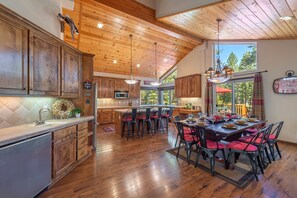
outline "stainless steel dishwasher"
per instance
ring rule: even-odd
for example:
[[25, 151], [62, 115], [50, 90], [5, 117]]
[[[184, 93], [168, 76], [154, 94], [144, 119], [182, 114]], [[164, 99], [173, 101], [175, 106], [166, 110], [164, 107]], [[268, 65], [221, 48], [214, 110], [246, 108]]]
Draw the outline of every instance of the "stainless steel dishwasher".
[[47, 134], [28, 139], [0, 148], [0, 196], [8, 198], [12, 197], [15, 198], [30, 198], [35, 196], [49, 185], [51, 181], [51, 133]]

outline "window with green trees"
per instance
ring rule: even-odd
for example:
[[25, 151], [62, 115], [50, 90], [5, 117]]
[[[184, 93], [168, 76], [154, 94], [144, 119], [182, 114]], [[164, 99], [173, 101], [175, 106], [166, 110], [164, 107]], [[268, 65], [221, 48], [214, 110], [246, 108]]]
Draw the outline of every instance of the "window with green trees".
[[[246, 79], [244, 80], [236, 80], [221, 84], [215, 86], [216, 98], [216, 111], [232, 111], [244, 115], [251, 111], [252, 105], [253, 83], [253, 79]], [[220, 45], [220, 55], [221, 61], [223, 65], [227, 65], [233, 68], [235, 72], [240, 72], [256, 70], [257, 68], [256, 43], [246, 43], [240, 44], [224, 44]]]
[[177, 77], [177, 70], [175, 70], [163, 80], [163, 83], [166, 83], [164, 84], [169, 83], [173, 83]]
[[168, 89], [170, 90], [165, 90], [161, 91], [161, 104], [168, 105], [177, 105], [177, 98], [175, 96], [174, 89]]
[[141, 104], [143, 105], [154, 104], [158, 104], [158, 91], [156, 90], [141, 90], [140, 92], [141, 100]]

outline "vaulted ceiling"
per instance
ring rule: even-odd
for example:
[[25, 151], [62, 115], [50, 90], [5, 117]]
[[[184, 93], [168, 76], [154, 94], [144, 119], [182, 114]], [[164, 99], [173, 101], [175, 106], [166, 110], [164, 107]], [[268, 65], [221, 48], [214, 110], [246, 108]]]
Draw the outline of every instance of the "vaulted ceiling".
[[[131, 7], [124, 2], [128, 0], [120, 1], [102, 1], [102, 3], [88, 0], [75, 0], [75, 4], [74, 12], [64, 9], [63, 13], [69, 15], [77, 25], [80, 33], [75, 36], [75, 40], [72, 41], [68, 25], [65, 34], [65, 41], [84, 52], [95, 54], [94, 63], [94, 72], [106, 72], [116, 74], [130, 74], [130, 68], [131, 47], [129, 35], [133, 33], [133, 57], [132, 61], [133, 67], [133, 71], [136, 76], [153, 77], [155, 71], [154, 54], [154, 42], [157, 42], [157, 56], [158, 76], [160, 76], [173, 66], [194, 48], [203, 42], [202, 40], [177, 31], [165, 24], [159, 22], [154, 19], [155, 11], [141, 4], [136, 2], [135, 6]], [[142, 18], [145, 15], [146, 19], [140, 19], [132, 15], [140, 13]], [[103, 23], [103, 29], [97, 28], [98, 23]], [[103, 3], [112, 3], [110, 5], [104, 5]], [[136, 64], [140, 64], [140, 68], [136, 67]], [[118, 10], [123, 8], [125, 12]], [[112, 63], [115, 59], [117, 63]]]
[[[297, 39], [297, 0], [231, 0], [206, 6], [170, 16], [155, 19], [155, 10], [147, 7], [133, 0], [123, 0], [119, 1], [109, 0], [75, 0], [75, 6], [73, 11], [63, 9], [63, 13], [69, 15], [74, 20], [78, 27], [80, 34], [76, 35], [74, 41], [72, 41], [69, 29], [66, 25], [65, 41], [76, 47], [84, 52], [95, 54], [94, 65], [94, 71], [118, 74], [130, 74], [130, 45], [129, 34], [133, 34], [133, 71], [136, 76], [154, 77], [154, 42], [157, 42], [158, 76], [160, 76], [182, 59], [194, 48], [198, 45], [202, 44], [204, 39], [209, 40], [213, 40], [217, 38], [217, 18], [224, 19], [221, 23], [221, 30], [220, 37], [225, 40], [282, 39]], [[282, 16], [295, 16], [291, 21], [284, 21], [279, 18]], [[97, 28], [98, 23], [103, 23], [103, 29]], [[114, 59], [118, 62], [116, 64], [112, 63]], [[140, 63], [140, 68], [135, 66]]]

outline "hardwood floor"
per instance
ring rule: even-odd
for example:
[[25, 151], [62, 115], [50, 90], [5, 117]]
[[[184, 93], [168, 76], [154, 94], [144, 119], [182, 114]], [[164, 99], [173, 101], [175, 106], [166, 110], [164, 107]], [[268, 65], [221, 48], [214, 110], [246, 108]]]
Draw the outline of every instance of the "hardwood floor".
[[147, 136], [142, 139], [136, 138], [127, 140], [119, 136], [114, 132], [104, 132], [100, 126], [97, 132], [97, 148], [96, 153], [85, 161], [53, 186], [39, 196], [42, 197], [133, 197], [152, 197], [156, 198], [163, 197], [257, 197], [296, 197], [297, 193], [297, 186], [296, 182], [297, 174], [297, 145], [281, 143], [279, 145], [282, 152], [283, 158], [272, 163], [265, 171], [265, 175], [259, 175], [259, 182], [254, 181], [244, 190], [239, 189], [232, 185], [217, 177], [213, 177], [207, 172], [188, 164], [184, 161], [178, 160], [173, 156], [165, 151], [165, 150], [174, 146], [176, 134], [171, 128], [168, 134], [160, 134], [153, 136]]

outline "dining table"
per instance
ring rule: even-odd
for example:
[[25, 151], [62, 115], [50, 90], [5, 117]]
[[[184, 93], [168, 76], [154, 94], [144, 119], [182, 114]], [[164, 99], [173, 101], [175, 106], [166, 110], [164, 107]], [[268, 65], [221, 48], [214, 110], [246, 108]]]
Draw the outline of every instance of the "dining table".
[[[207, 130], [211, 130], [215, 132], [221, 141], [222, 140], [229, 142], [236, 140], [242, 136], [242, 133], [246, 131], [246, 129], [262, 126], [266, 121], [262, 120], [258, 120], [248, 121], [248, 120], [244, 123], [237, 123], [238, 119], [230, 119], [230, 120], [226, 122], [225, 120], [220, 120], [213, 123], [208, 119], [202, 120], [198, 118], [194, 118], [193, 121], [183, 120], [181, 120], [182, 123], [187, 126], [191, 128], [195, 127], [202, 122], [204, 122], [207, 124], [204, 126], [199, 126], [204, 128]], [[234, 124], [235, 127], [230, 128], [226, 127], [226, 124]]]

